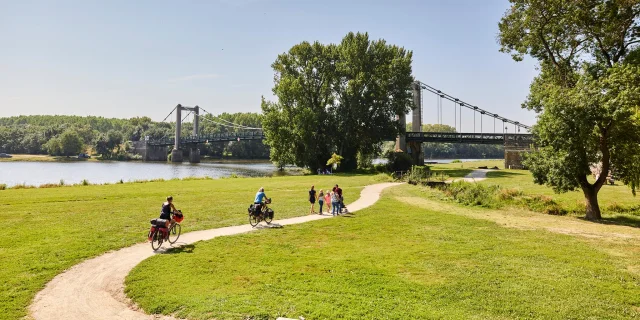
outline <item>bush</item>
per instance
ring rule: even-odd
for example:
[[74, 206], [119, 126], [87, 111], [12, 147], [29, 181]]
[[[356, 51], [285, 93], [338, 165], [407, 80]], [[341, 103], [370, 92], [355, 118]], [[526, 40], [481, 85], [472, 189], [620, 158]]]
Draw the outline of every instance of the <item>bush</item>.
[[404, 171], [408, 171], [411, 167], [413, 162], [411, 156], [406, 153], [402, 152], [392, 152], [387, 153], [386, 157], [387, 161], [387, 167], [390, 172]]
[[380, 182], [390, 182], [394, 181], [394, 179], [392, 175], [387, 173], [380, 173], [374, 176], [373, 177], [374, 180]]
[[43, 184], [38, 187], [39, 188], [56, 188], [61, 186], [59, 184], [51, 183], [46, 183], [48, 184]]
[[450, 163], [462, 163], [462, 161], [458, 159], [454, 160]]
[[489, 208], [497, 208], [501, 206], [499, 202], [495, 201], [495, 196], [501, 188], [495, 185], [486, 186], [482, 184], [474, 183], [470, 183], [462, 181], [456, 181], [441, 188], [445, 194], [447, 196], [464, 205], [488, 207]]
[[87, 179], [83, 179], [81, 183], [81, 185], [86, 186], [90, 185], [89, 181]]
[[64, 186], [65, 185], [65, 181], [62, 179], [60, 179], [59, 184], [60, 186]]
[[7, 185], [5, 184], [0, 184], [0, 190], [6, 190], [7, 189]]
[[22, 184], [18, 184], [12, 187], [11, 189], [32, 189], [36, 187], [31, 185], [27, 185], [24, 183]]

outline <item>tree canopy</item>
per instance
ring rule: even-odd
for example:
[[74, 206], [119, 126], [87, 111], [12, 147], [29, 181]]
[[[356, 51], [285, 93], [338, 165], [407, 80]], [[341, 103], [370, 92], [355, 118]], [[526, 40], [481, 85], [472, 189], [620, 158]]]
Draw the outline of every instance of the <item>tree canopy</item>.
[[[585, 196], [587, 219], [601, 219], [597, 196], [611, 169], [635, 192], [640, 182], [640, 121], [637, 110], [640, 103], [640, 76], [638, 44], [640, 40], [640, 28], [638, 24], [640, 12], [640, 0], [510, 0], [512, 5], [499, 22], [501, 51], [511, 53], [514, 59], [520, 61], [528, 54], [540, 62], [540, 73], [532, 82], [529, 96], [522, 106], [539, 112], [537, 124], [533, 126], [537, 148], [525, 161], [533, 173], [535, 182], [552, 186], [557, 193], [581, 188]], [[602, 165], [602, 174], [593, 183], [588, 179], [591, 167]]]
[[278, 56], [272, 67], [275, 71], [273, 92], [278, 98], [277, 102], [263, 101], [262, 107], [264, 115], [263, 125], [267, 139], [272, 151], [271, 159], [280, 165], [289, 163], [315, 170], [323, 167], [334, 152], [344, 157], [340, 168], [350, 170], [356, 168], [358, 155], [365, 157], [379, 152], [381, 142], [397, 135], [402, 129], [395, 115], [408, 112], [411, 105], [411, 93], [409, 89], [413, 79], [411, 75], [411, 63], [412, 53], [403, 48], [388, 44], [383, 40], [370, 40], [367, 33], [348, 33], [339, 44], [327, 44], [303, 42], [292, 47], [289, 51]]

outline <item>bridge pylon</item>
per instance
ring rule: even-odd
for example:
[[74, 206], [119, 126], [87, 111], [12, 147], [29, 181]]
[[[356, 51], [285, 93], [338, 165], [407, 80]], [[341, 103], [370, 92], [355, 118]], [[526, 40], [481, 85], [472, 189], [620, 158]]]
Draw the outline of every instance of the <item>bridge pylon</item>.
[[[412, 157], [414, 165], [424, 165], [424, 154], [422, 150], [422, 143], [418, 141], [414, 141], [406, 142], [406, 114], [400, 114], [397, 118], [402, 127], [402, 133], [396, 138], [395, 152], [406, 152]], [[419, 81], [415, 81], [412, 85], [413, 100], [412, 98], [413, 105], [412, 112], [412, 126], [411, 130], [414, 132], [422, 132], [422, 107], [421, 86]]]
[[[175, 136], [174, 147], [171, 153], [171, 162], [183, 162], [183, 152], [180, 148], [181, 127], [182, 117], [182, 111], [190, 111], [194, 113], [193, 130], [192, 136], [196, 137], [198, 136], [199, 122], [199, 112], [200, 108], [198, 106], [192, 107], [188, 107], [178, 104], [176, 107], [176, 129]], [[193, 163], [200, 163], [200, 152], [197, 146], [192, 146], [189, 151], [189, 161]]]

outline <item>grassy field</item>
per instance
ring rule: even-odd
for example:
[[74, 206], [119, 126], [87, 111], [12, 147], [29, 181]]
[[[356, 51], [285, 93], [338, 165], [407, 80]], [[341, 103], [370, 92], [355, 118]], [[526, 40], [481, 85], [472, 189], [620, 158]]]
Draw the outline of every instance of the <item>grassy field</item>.
[[[356, 213], [353, 217], [330, 219], [278, 229], [268, 229], [248, 234], [213, 239], [170, 254], [155, 256], [138, 265], [127, 279], [126, 293], [147, 312], [171, 314], [192, 319], [272, 319], [278, 316], [312, 319], [423, 319], [427, 318], [482, 319], [536, 318], [545, 319], [623, 319], [640, 318], [640, 269], [638, 265], [640, 233], [636, 228], [600, 225], [565, 217], [464, 207], [430, 200], [425, 194], [425, 188], [404, 185], [387, 190], [382, 200], [372, 207]], [[594, 227], [604, 239], [581, 235], [569, 236], [557, 229], [569, 226], [584, 233]], [[170, 286], [157, 286], [158, 275], [166, 272], [167, 268], [177, 268]], [[534, 217], [547, 219], [547, 226]], [[510, 221], [509, 225], [501, 226], [502, 221]], [[617, 240], [612, 235], [626, 235]]]
[[437, 164], [432, 165], [428, 165], [432, 170], [438, 173], [443, 173], [447, 175], [451, 178], [460, 178], [465, 176], [471, 172], [472, 170], [481, 166], [486, 166], [490, 168], [496, 166], [501, 169], [505, 168], [504, 167], [504, 161], [494, 160], [480, 160], [476, 161], [467, 162], [459, 163]]
[[145, 241], [150, 219], [158, 216], [162, 202], [167, 195], [173, 195], [177, 207], [186, 214], [182, 232], [248, 223], [246, 211], [259, 187], [264, 186], [268, 196], [273, 198], [277, 218], [303, 215], [308, 212], [307, 191], [313, 183], [318, 188], [328, 188], [338, 182], [344, 190], [347, 201], [357, 198], [363, 186], [377, 182], [374, 176], [309, 176], [175, 181], [119, 184], [114, 185], [78, 186], [41, 189], [14, 189], [0, 191], [0, 215], [4, 228], [0, 235], [0, 319], [18, 319], [25, 315], [26, 308], [37, 291], [56, 275], [81, 261], [108, 251]]
[[[492, 171], [487, 174], [488, 179], [479, 183], [490, 185], [498, 185], [505, 188], [510, 188], [520, 190], [529, 195], [542, 195], [550, 197], [568, 211], [575, 212], [578, 216], [582, 216], [584, 211], [584, 196], [581, 190], [561, 194], [557, 194], [549, 187], [535, 184], [530, 172], [526, 170], [514, 170], [504, 169], [504, 161], [479, 161], [454, 164], [441, 164], [432, 166], [433, 170], [446, 173], [453, 178], [463, 176], [474, 168], [481, 166], [493, 167], [496, 166], [501, 170]], [[600, 205], [605, 218], [627, 218], [640, 221], [640, 196], [634, 197], [630, 189], [619, 181], [614, 185], [604, 185], [598, 196]]]

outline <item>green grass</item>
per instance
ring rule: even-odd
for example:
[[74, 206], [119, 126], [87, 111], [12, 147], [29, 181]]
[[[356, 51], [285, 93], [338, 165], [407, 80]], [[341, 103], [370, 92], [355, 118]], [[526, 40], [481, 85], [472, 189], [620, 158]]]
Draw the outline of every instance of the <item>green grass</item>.
[[[531, 172], [524, 170], [498, 170], [500, 171], [489, 172], [487, 177], [490, 178], [479, 183], [498, 185], [505, 188], [511, 188], [523, 191], [525, 194], [534, 195], [544, 195], [550, 197], [568, 211], [574, 212], [578, 215], [584, 214], [584, 196], [581, 190], [560, 194], [556, 194], [550, 187], [534, 184]], [[620, 182], [616, 182], [616, 185], [604, 185], [598, 195], [599, 202], [604, 218], [629, 217], [633, 219], [637, 216], [640, 223], [640, 197], [634, 197], [630, 188], [624, 185]], [[618, 212], [622, 209], [632, 209], [624, 215]]]
[[[640, 317], [640, 278], [620, 269], [617, 258], [572, 237], [538, 230], [528, 231], [501, 227], [492, 222], [426, 209], [400, 202], [387, 191], [382, 200], [372, 207], [356, 213], [355, 217], [330, 219], [278, 229], [261, 230], [250, 234], [218, 238], [167, 254], [155, 256], [138, 265], [126, 279], [126, 293], [147, 312], [171, 314], [192, 319], [270, 319], [279, 316], [312, 319], [424, 319], [428, 318], [481, 319], [537, 318], [546, 319], [627, 319]], [[175, 269], [170, 286], [158, 285], [158, 278], [169, 269]], [[404, 185], [392, 191], [398, 196], [419, 188]]]
[[277, 219], [301, 215], [308, 212], [307, 192], [312, 184], [325, 189], [338, 182], [344, 190], [348, 202], [356, 199], [364, 185], [376, 183], [373, 176], [356, 176], [308, 176], [236, 179], [173, 181], [33, 189], [13, 189], [0, 191], [0, 218], [3, 223], [3, 230], [0, 234], [0, 319], [17, 319], [26, 315], [26, 308], [37, 291], [55, 276], [64, 270], [86, 259], [114, 249], [145, 241], [150, 219], [158, 216], [162, 202], [167, 195], [173, 195], [176, 206], [185, 212], [182, 232], [248, 223], [246, 211], [259, 187], [264, 186], [268, 196], [272, 197]]
[[440, 173], [444, 173], [452, 178], [460, 178], [465, 176], [471, 172], [472, 170], [481, 166], [486, 166], [490, 168], [496, 166], [500, 168], [504, 168], [504, 161], [496, 160], [480, 160], [476, 161], [467, 162], [459, 163], [455, 163], [441, 164], [429, 165], [433, 171]]

